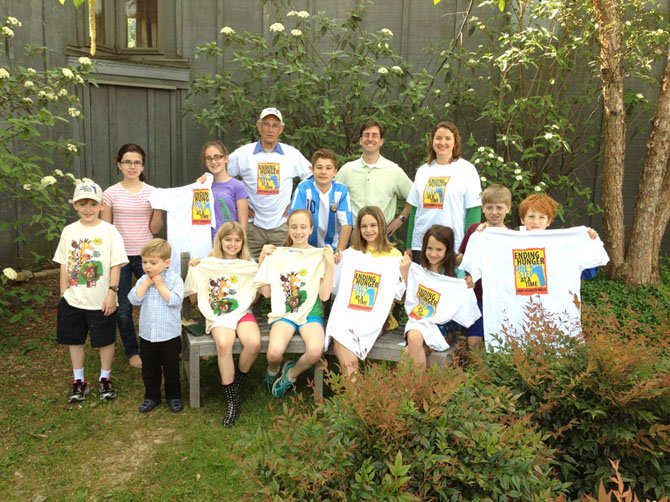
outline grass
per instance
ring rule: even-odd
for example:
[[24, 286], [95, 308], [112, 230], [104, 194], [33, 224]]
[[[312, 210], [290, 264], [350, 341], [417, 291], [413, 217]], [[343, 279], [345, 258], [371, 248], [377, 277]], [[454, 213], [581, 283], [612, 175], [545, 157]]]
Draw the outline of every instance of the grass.
[[[0, 336], [0, 439], [0, 492], [2, 500], [135, 500], [142, 499], [237, 500], [254, 490], [252, 482], [236, 468], [234, 444], [242, 432], [254, 432], [260, 427], [268, 427], [281, 408], [276, 400], [270, 397], [260, 383], [265, 363], [262, 354], [254, 366], [246, 389], [242, 415], [234, 428], [224, 428], [221, 423], [225, 401], [218, 383], [218, 370], [215, 357], [203, 362], [201, 378], [201, 409], [187, 407], [181, 414], [171, 414], [164, 405], [144, 416], [136, 409], [145, 396], [140, 371], [127, 365], [119, 340], [113, 368], [113, 379], [119, 395], [113, 402], [99, 402], [96, 387], [83, 404], [67, 404], [66, 399], [72, 375], [68, 352], [55, 341], [55, 296], [48, 301], [44, 318], [10, 335]], [[87, 379], [96, 381], [99, 370], [99, 357], [97, 351], [87, 346], [85, 371]], [[298, 389], [309, 393], [305, 385]]]
[[[260, 428], [269, 427], [282, 408], [281, 401], [271, 398], [260, 383], [266, 363], [262, 354], [254, 366], [246, 389], [242, 415], [234, 428], [224, 428], [221, 423], [225, 401], [219, 386], [216, 359], [212, 358], [201, 364], [201, 409], [187, 407], [181, 414], [170, 414], [165, 405], [145, 416], [137, 412], [144, 391], [140, 372], [127, 364], [119, 340], [113, 368], [113, 377], [119, 395], [113, 402], [100, 402], [95, 392], [81, 405], [69, 405], [66, 400], [72, 375], [67, 350], [55, 342], [55, 308], [57, 301], [57, 284], [55, 278], [39, 279], [52, 292], [42, 310], [42, 318], [19, 329], [0, 319], [0, 500], [127, 500], [150, 499], [229, 500], [252, 499], [256, 487], [248, 475], [239, 470], [234, 445], [242, 435], [252, 438]], [[584, 297], [585, 302], [603, 306], [600, 293], [606, 293], [620, 312], [632, 305], [632, 311], [649, 315], [650, 311], [667, 321], [661, 306], [670, 305], [667, 273], [665, 285], [657, 289], [633, 290], [604, 279], [590, 282]], [[86, 374], [89, 380], [98, 380], [99, 360], [97, 351], [87, 347]], [[187, 403], [186, 382], [181, 383]], [[304, 381], [299, 390], [309, 393]]]

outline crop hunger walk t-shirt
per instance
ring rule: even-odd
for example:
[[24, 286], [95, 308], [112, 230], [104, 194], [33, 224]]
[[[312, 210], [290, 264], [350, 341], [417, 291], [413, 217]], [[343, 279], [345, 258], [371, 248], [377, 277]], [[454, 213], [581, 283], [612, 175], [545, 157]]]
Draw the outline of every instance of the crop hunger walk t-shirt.
[[216, 224], [214, 215], [211, 188], [213, 176], [207, 172], [204, 183], [195, 183], [182, 187], [154, 190], [150, 196], [149, 201], [153, 208], [167, 211], [167, 237], [172, 249], [170, 269], [179, 274], [181, 273], [180, 258], [182, 252], [189, 252], [191, 258], [204, 258], [208, 255], [212, 248], [211, 228], [215, 228]]
[[330, 314], [326, 331], [325, 346], [327, 350], [331, 337], [357, 355], [360, 360], [365, 359], [384, 326], [395, 297], [401, 299], [404, 292], [404, 282], [399, 270], [401, 256], [375, 257], [350, 248], [343, 252], [336, 270], [336, 283], [334, 289], [336, 296]]
[[490, 335], [502, 335], [502, 330], [506, 327], [510, 336], [520, 336], [525, 332], [526, 314], [525, 310], [531, 300], [541, 306], [555, 324], [567, 335], [576, 336], [581, 333], [580, 291], [582, 270], [607, 264], [609, 260], [601, 239], [590, 239], [587, 227], [581, 226], [567, 229], [522, 232], [496, 228], [488, 228], [483, 232], [475, 232], [471, 237], [460, 268], [471, 274], [474, 281], [481, 278], [483, 289], [484, 321], [485, 339], [488, 347], [496, 349], [500, 342]]
[[325, 262], [323, 258], [323, 249], [319, 248], [302, 249], [287, 247], [278, 247], [274, 252], [265, 258], [260, 266], [255, 280], [257, 287], [268, 283], [271, 288], [271, 311], [268, 316], [268, 322], [271, 323], [284, 317], [299, 326], [306, 322], [307, 317], [318, 299], [318, 293], [321, 280], [325, 273]]
[[405, 333], [411, 330], [416, 330], [420, 331], [427, 346], [436, 351], [444, 351], [450, 347], [438, 328], [438, 324], [443, 324], [453, 320], [465, 327], [469, 327], [481, 316], [473, 289], [467, 287], [465, 280], [459, 279], [428, 271], [416, 263], [412, 263], [409, 270], [405, 304], [405, 308], [408, 318], [405, 329]]
[[197, 266], [189, 268], [185, 283], [185, 297], [196, 292], [198, 308], [206, 320], [206, 333], [210, 332], [213, 327], [222, 327], [235, 330], [239, 321], [245, 314], [251, 306], [255, 298], [257, 289], [253, 283], [259, 267], [254, 261], [234, 259], [232, 260], [207, 257], [200, 262]]

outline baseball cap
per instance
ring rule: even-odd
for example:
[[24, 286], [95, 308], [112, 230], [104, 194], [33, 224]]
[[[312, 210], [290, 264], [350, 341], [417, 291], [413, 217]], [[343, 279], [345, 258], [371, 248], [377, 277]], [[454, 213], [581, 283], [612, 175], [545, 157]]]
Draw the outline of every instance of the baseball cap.
[[99, 185], [92, 181], [86, 181], [88, 182], [83, 182], [77, 185], [74, 191], [73, 197], [70, 202], [73, 203], [79, 200], [86, 199], [90, 199], [94, 200], [99, 203], [103, 203], [103, 192]]
[[283, 120], [281, 112], [278, 109], [271, 107], [262, 110], [259, 120], [263, 119], [269, 115], [273, 115], [276, 116], [283, 124]]

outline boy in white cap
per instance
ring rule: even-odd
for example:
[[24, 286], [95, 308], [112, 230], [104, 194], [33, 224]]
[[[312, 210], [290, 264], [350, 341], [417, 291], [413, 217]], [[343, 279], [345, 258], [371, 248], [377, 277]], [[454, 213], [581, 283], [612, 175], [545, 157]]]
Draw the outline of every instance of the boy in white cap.
[[100, 349], [101, 372], [99, 379], [99, 399], [104, 400], [114, 399], [116, 394], [111, 381], [111, 371], [116, 333], [116, 320], [117, 296], [121, 267], [128, 263], [122, 237], [113, 225], [100, 219], [103, 199], [103, 190], [91, 180], [85, 180], [76, 186], [71, 202], [80, 219], [64, 228], [53, 260], [60, 265], [60, 290], [61, 298], [58, 305], [57, 326], [57, 342], [68, 346], [73, 369], [73, 380], [68, 402], [75, 403], [83, 401], [91, 389], [84, 375], [85, 338], [90, 335], [91, 345]]
[[235, 150], [229, 157], [228, 172], [230, 176], [239, 177], [245, 185], [249, 194], [249, 214], [251, 219], [247, 228], [247, 238], [251, 254], [255, 259], [259, 257], [262, 247], [266, 244], [282, 245], [288, 234], [286, 223], [293, 185], [293, 178], [298, 177], [303, 180], [311, 176], [310, 163], [295, 147], [279, 142], [279, 138], [284, 129], [284, 125], [281, 112], [275, 108], [266, 108], [261, 111], [257, 126], [260, 137], [257, 142], [244, 145]]

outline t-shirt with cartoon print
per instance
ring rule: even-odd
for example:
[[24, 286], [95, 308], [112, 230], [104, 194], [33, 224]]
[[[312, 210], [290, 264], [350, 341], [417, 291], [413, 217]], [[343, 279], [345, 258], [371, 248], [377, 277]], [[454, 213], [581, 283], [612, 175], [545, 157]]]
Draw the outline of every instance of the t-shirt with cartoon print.
[[97, 225], [91, 226], [84, 225], [79, 221], [74, 222], [63, 229], [58, 246], [52, 260], [66, 267], [67, 288], [64, 294], [64, 298], [70, 306], [86, 310], [101, 310], [103, 302], [109, 292], [111, 267], [119, 265], [123, 266], [129, 262], [125, 251], [123, 239], [117, 229], [111, 224], [101, 220]]

